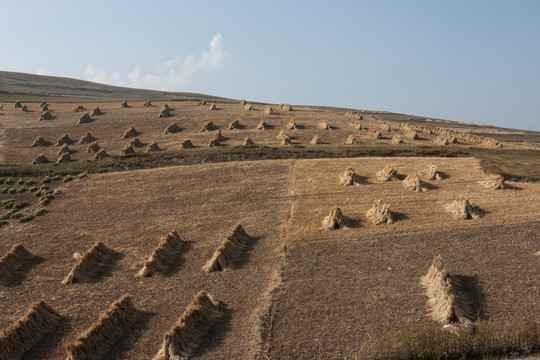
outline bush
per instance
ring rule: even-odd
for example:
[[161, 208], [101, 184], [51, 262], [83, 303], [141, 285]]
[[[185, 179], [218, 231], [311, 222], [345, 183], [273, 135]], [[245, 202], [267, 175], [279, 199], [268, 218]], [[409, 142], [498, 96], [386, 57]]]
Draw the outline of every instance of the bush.
[[35, 216], [41, 216], [47, 213], [49, 211], [45, 208], [41, 208], [37, 210], [36, 209]]
[[42, 181], [43, 184], [48, 183], [51, 181], [51, 177], [47, 175], [47, 176], [44, 177]]
[[30, 192], [34, 193], [39, 189], [35, 186], [32, 186], [29, 190]]
[[10, 188], [8, 191], [9, 194], [15, 194], [17, 191], [17, 189], [15, 188]]
[[69, 182], [73, 180], [73, 176], [71, 175], [66, 175], [63, 180], [64, 183]]
[[16, 192], [19, 193], [23, 193], [28, 191], [29, 190], [25, 187], [22, 187], [18, 188]]
[[30, 186], [34, 184], [34, 182], [31, 178], [30, 180], [28, 180], [23, 184], [26, 186]]
[[13, 181], [12, 182], [11, 178], [7, 178], [4, 183], [7, 185], [11, 185]]
[[45, 206], [49, 204], [51, 200], [48, 198], [42, 198], [39, 202], [39, 203], [41, 206]]
[[11, 214], [10, 213], [9, 219], [18, 219], [23, 217], [23, 214], [19, 212], [16, 212], [16, 211]]
[[58, 181], [62, 179], [63, 178], [59, 175], [56, 175], [50, 179], [53, 181]]
[[21, 220], [18, 220], [22, 223], [28, 222], [32, 220], [33, 218], [34, 220], [34, 215], [30, 214], [28, 215], [27, 215], [19, 219]]
[[24, 184], [24, 180], [21, 178], [19, 178], [17, 182], [18, 185], [23, 185]]

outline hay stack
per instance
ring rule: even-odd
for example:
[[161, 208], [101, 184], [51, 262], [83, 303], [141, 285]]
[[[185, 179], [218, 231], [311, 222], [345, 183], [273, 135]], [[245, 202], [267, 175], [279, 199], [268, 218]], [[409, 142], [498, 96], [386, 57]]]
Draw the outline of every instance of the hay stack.
[[148, 145], [145, 151], [147, 153], [156, 151], [160, 151], [161, 150], [158, 145], [156, 141], [154, 141]]
[[127, 108], [129, 107], [127, 101], [123, 101], [120, 106], [120, 108]]
[[254, 143], [250, 137], [247, 137], [244, 139], [243, 146], [254, 145]]
[[291, 111], [293, 110], [291, 105], [289, 104], [283, 103], [279, 105], [279, 109], [285, 111]]
[[359, 175], [351, 168], [347, 168], [343, 174], [339, 176], [339, 181], [340, 185], [344, 186], [348, 186], [357, 185], [357, 186], [361, 185], [361, 180]]
[[57, 154], [57, 155], [70, 154], [71, 152], [71, 150], [67, 144], [64, 144], [60, 149]]
[[322, 144], [322, 142], [319, 136], [315, 135], [310, 142], [311, 145], [317, 145]]
[[22, 106], [20, 102], [19, 101], [15, 101], [14, 106], [14, 108], [22, 108]]
[[238, 120], [233, 120], [230, 124], [228, 128], [228, 130], [236, 130], [241, 128], [241, 126]]
[[444, 207], [448, 212], [452, 214], [454, 218], [463, 220], [470, 219], [476, 219], [480, 218], [480, 213], [476, 206], [463, 197], [458, 197], [452, 204], [448, 204]]
[[5, 360], [16, 359], [20, 359], [25, 352], [29, 350], [42, 340], [46, 334], [52, 332], [58, 327], [61, 318], [59, 314], [52, 308], [43, 301], [32, 303], [26, 313], [8, 327], [0, 332], [0, 358]]
[[180, 146], [180, 150], [181, 149], [193, 148], [194, 147], [192, 143], [188, 138], [187, 140], [183, 141]]
[[204, 271], [208, 272], [221, 271], [227, 269], [232, 269], [238, 266], [243, 257], [244, 253], [249, 249], [252, 238], [248, 235], [240, 224], [237, 224], [226, 238], [215, 251], [211, 259], [207, 262], [203, 268]]
[[151, 107], [153, 106], [150, 100], [146, 100], [144, 104], [143, 103], [143, 107]]
[[383, 182], [397, 179], [397, 170], [393, 168], [393, 167], [388, 165], [384, 168], [375, 174], [378, 180]]
[[89, 153], [96, 153], [100, 151], [101, 150], [101, 146], [96, 142], [95, 142], [88, 146], [87, 151]]
[[201, 291], [195, 296], [186, 309], [170, 330], [166, 332], [160, 349], [152, 360], [177, 360], [190, 358], [198, 350], [201, 345], [205, 335], [211, 330], [214, 325], [223, 315], [223, 306], [211, 296], [203, 291]]
[[245, 99], [243, 99], [240, 101], [240, 105], [242, 106], [245, 106], [247, 103]]
[[181, 128], [176, 124], [178, 123], [173, 123], [166, 127], [164, 134], [171, 134], [176, 133], [181, 131]]
[[53, 117], [50, 111], [47, 110], [40, 114], [40, 116], [39, 121], [48, 120], [52, 120], [53, 118]]
[[161, 111], [165, 110], [170, 111], [171, 111], [170, 106], [169, 108], [168, 104], [164, 104], [161, 108]]
[[378, 124], [378, 128], [384, 131], [388, 131], [387, 132], [391, 131], [391, 127], [389, 123], [387, 122], [381, 122]]
[[135, 151], [132, 145], [130, 144], [129, 144], [121, 150], [120, 155], [124, 156], [127, 155], [135, 154]]
[[256, 130], [266, 130], [270, 127], [269, 126], [264, 120], [261, 120], [258, 125], [257, 124]]
[[348, 220], [342, 213], [339, 207], [333, 207], [329, 215], [323, 219], [322, 224], [322, 230], [349, 229], [351, 226]]
[[214, 111], [212, 110], [217, 110], [217, 108], [215, 104], [216, 103], [212, 103], [209, 108], [209, 110]]
[[200, 100], [199, 105], [203, 106], [207, 105], [207, 103], [205, 99], [201, 100], [201, 102]]
[[353, 144], [357, 144], [361, 143], [353, 136], [355, 135], [349, 135], [349, 137], [347, 139], [346, 144], [352, 145]]
[[100, 149], [94, 156], [93, 158], [94, 160], [108, 158], [109, 156], [104, 149]]
[[294, 120], [290, 120], [286, 126], [285, 130], [286, 129], [289, 130], [293, 130], [298, 128], [298, 127]]
[[25, 105], [21, 107], [21, 111], [24, 112], [28, 112], [28, 109], [26, 105]]
[[378, 225], [384, 223], [390, 224], [393, 222], [392, 215], [390, 211], [390, 205], [386, 204], [381, 200], [376, 200], [373, 204], [372, 208], [366, 213], [366, 216], [373, 224]]
[[363, 130], [363, 126], [359, 123], [361, 122], [354, 121], [352, 122], [350, 122], [349, 127], [350, 127], [355, 130]]
[[211, 131], [215, 130], [216, 128], [212, 121], [208, 121], [210, 122], [205, 123], [201, 129], [200, 132]]
[[138, 137], [136, 137], [130, 141], [129, 145], [134, 148], [139, 148], [144, 146], [144, 145]]
[[91, 143], [97, 140], [97, 138], [95, 138], [89, 133], [91, 132], [86, 132], [85, 135], [83, 135], [79, 141], [79, 144], [84, 144]]
[[76, 107], [75, 107], [73, 111], [75, 112], [79, 112], [86, 111], [86, 108], [84, 106], [80, 105]]
[[457, 142], [457, 138], [454, 136], [450, 135], [446, 135], [442, 134], [442, 135], [437, 136], [434, 141], [435, 144], [439, 145], [443, 145], [456, 144]]
[[488, 179], [480, 181], [479, 183], [485, 187], [485, 188], [493, 190], [500, 190], [505, 188], [505, 181], [503, 176], [495, 174], [489, 174]]
[[426, 294], [428, 298], [427, 307], [432, 319], [446, 325], [453, 323], [468, 323], [473, 318], [470, 303], [456, 278], [451, 277], [448, 273], [440, 256], [435, 256], [431, 266], [427, 274], [421, 279], [421, 283], [426, 290]]
[[48, 103], [46, 101], [42, 101], [39, 106], [41, 107], [46, 106], [48, 106]]
[[223, 135], [221, 131], [219, 129], [214, 136], [214, 139], [217, 139], [219, 141], [225, 141], [226, 139]]
[[114, 344], [118, 342], [123, 335], [128, 332], [137, 321], [139, 317], [139, 313], [132, 303], [130, 297], [125, 295], [110, 306], [86, 332], [78, 336], [74, 343], [66, 345], [67, 356], [66, 360], [99, 360], [107, 353]]
[[85, 282], [97, 276], [98, 274], [104, 272], [114, 258], [115, 252], [108, 248], [101, 242], [97, 242], [81, 257], [80, 257], [68, 275], [63, 279], [62, 284], [68, 284]]
[[247, 111], [254, 111], [254, 107], [250, 104], [247, 104], [244, 106], [244, 110]]
[[48, 163], [50, 162], [46, 156], [42, 154], [38, 156], [32, 161], [32, 164], [43, 164]]
[[402, 144], [403, 142], [402, 138], [400, 137], [402, 136], [395, 134], [397, 135], [394, 135], [391, 141], [392, 144]]
[[405, 137], [410, 140], [417, 140], [419, 139], [418, 134], [416, 131], [412, 130], [409, 130], [404, 133]]
[[371, 128], [368, 132], [368, 134], [371, 138], [376, 139], [381, 139], [383, 138], [381, 133], [379, 131], [372, 129]]
[[265, 109], [264, 114], [267, 115], [274, 115], [274, 111], [272, 107], [268, 106]]
[[318, 124], [318, 128], [322, 130], [331, 130], [331, 128], [328, 123], [328, 122], [324, 120], [320, 120]]
[[442, 180], [442, 177], [438, 170], [436, 166], [432, 164], [427, 164], [425, 168], [424, 175], [425, 178], [429, 180]]
[[75, 141], [71, 139], [70, 139], [68, 135], [69, 134], [64, 134], [63, 136], [59, 138], [56, 145], [58, 146], [67, 144], [71, 144]]
[[61, 154], [57, 160], [57, 163], [63, 163], [72, 161], [71, 157], [69, 153], [63, 153], [65, 154]]
[[42, 107], [41, 105], [41, 112], [49, 111], [49, 109], [47, 105], [43, 105]]
[[220, 140], [218, 138], [214, 138], [210, 140], [208, 144], [208, 147], [214, 147], [221, 146]]
[[37, 137], [39, 138], [36, 138], [32, 145], [32, 147], [47, 146], [51, 145], [51, 142], [50, 142], [46, 140], [41, 136]]
[[126, 130], [122, 138], [122, 140], [128, 138], [136, 137], [137, 136], [142, 133], [137, 131], [134, 127], [131, 127], [127, 130]]
[[96, 107], [92, 110], [91, 115], [92, 116], [98, 116], [103, 114], [103, 113], [100, 109], [99, 107]]
[[78, 124], [84, 124], [92, 122], [94, 120], [90, 117], [89, 113], [84, 113], [79, 119], [79, 120]]
[[27, 260], [29, 260], [32, 256], [32, 254], [26, 250], [22, 244], [18, 244], [12, 246], [8, 252], [0, 259], [0, 283], [5, 285], [9, 283], [12, 279], [16, 277], [24, 266]]
[[165, 109], [161, 109], [160, 113], [158, 117], [159, 118], [166, 118], [170, 117], [170, 112], [166, 107]]
[[420, 177], [416, 174], [412, 173], [414, 174], [408, 174], [406, 178], [404, 179], [402, 183], [404, 187], [411, 190], [415, 192], [424, 192], [428, 190], [424, 187], [424, 184]]
[[162, 237], [158, 245], [154, 250], [149, 258], [144, 262], [143, 266], [136, 276], [139, 277], [150, 277], [159, 272], [163, 274], [169, 270], [171, 266], [177, 259], [180, 253], [184, 247], [185, 243], [179, 236], [176, 231], [172, 230], [168, 235]]

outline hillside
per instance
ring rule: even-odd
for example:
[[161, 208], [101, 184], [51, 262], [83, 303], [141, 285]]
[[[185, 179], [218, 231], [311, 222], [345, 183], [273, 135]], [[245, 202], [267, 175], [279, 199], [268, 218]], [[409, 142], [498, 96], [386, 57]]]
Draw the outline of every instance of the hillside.
[[[166, 359], [165, 351], [196, 359], [338, 359], [343, 360], [378, 359], [503, 357], [540, 352], [540, 248], [538, 206], [540, 199], [540, 133], [379, 111], [237, 101], [196, 94], [155, 92], [112, 87], [67, 79], [10, 74], [0, 82], [0, 181], [0, 358], [42, 359], [85, 358], [91, 354], [103, 359]], [[191, 301], [203, 290], [214, 300], [199, 305]], [[41, 313], [24, 313], [43, 300]], [[443, 268], [430, 267], [435, 256], [441, 256]], [[248, 235], [233, 231], [239, 223]], [[420, 280], [430, 273], [432, 282]], [[331, 213], [342, 215], [324, 220]]]

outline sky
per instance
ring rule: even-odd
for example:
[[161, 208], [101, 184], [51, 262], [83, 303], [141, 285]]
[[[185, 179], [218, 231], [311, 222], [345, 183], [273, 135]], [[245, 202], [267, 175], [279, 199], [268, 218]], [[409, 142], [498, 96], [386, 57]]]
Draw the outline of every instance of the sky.
[[322, 1], [312, 0], [266, 1], [260, 0], [238, 1], [156, 1], [0, 0], [0, 70], [68, 77], [115, 85], [162, 90], [195, 92], [260, 102], [317, 105], [388, 111], [429, 117], [523, 129], [540, 130], [540, 0], [438, 0]]

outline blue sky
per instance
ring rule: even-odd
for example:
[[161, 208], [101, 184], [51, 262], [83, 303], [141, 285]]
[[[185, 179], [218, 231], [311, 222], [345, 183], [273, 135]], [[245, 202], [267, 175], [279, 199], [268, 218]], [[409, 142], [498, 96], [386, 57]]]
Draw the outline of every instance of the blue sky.
[[1, 0], [0, 5], [0, 69], [5, 70], [71, 77], [117, 85], [165, 90], [199, 92], [227, 97], [279, 103], [322, 105], [381, 110], [540, 131], [540, 0], [500, 0], [320, 1], [48, 1]]

